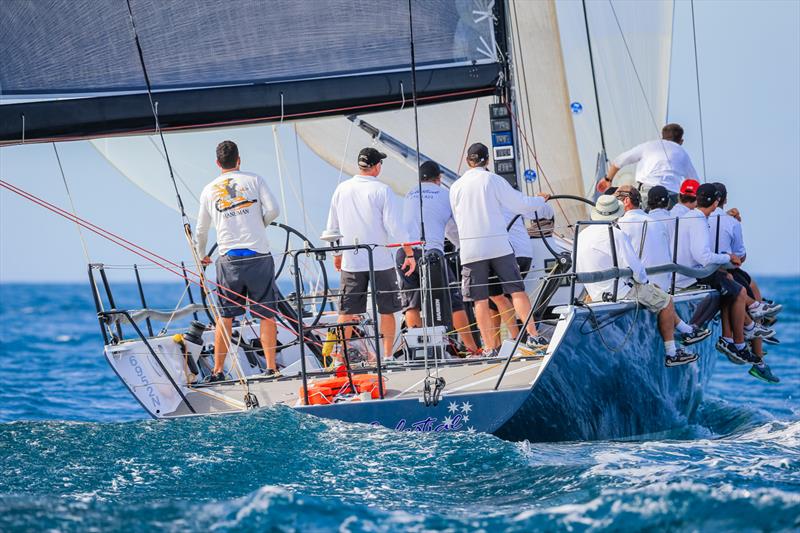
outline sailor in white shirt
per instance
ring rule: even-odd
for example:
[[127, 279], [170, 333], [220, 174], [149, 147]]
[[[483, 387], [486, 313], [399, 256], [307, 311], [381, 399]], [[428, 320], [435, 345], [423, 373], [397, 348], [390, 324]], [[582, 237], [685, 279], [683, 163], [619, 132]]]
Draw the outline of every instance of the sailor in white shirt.
[[205, 255], [209, 229], [213, 225], [216, 231], [219, 256], [215, 265], [219, 298], [219, 319], [216, 326], [214, 349], [215, 355], [213, 373], [205, 379], [212, 382], [224, 380], [224, 364], [231, 336], [233, 318], [244, 314], [248, 303], [252, 314], [260, 319], [260, 336], [269, 375], [277, 374], [276, 358], [277, 330], [274, 318], [277, 296], [275, 288], [274, 265], [265, 229], [279, 214], [277, 203], [261, 176], [240, 171], [241, 162], [237, 145], [228, 139], [216, 147], [216, 161], [223, 174], [205, 186], [201, 194], [195, 241], [196, 251], [204, 266], [210, 264], [211, 258]]
[[[436, 263], [444, 267], [443, 277], [448, 282], [457, 279], [448, 262], [444, 260], [444, 246], [446, 237], [457, 249], [459, 245], [459, 237], [449, 201], [449, 191], [441, 185], [442, 171], [435, 161], [427, 161], [421, 165], [419, 171], [420, 185], [412, 187], [405, 197], [403, 219], [413, 241], [421, 241], [420, 206], [420, 191], [422, 195], [422, 211], [425, 228], [426, 255], [437, 254], [441, 257]], [[406, 325], [410, 328], [422, 327], [421, 311], [420, 274], [416, 271], [410, 275], [401, 277], [402, 294]], [[470, 330], [469, 320], [465, 310], [460, 288], [456, 287], [450, 290], [450, 298], [454, 328], [467, 349], [471, 353], [476, 353], [478, 348]], [[405, 253], [399, 249], [396, 256], [397, 268], [400, 269], [405, 258]], [[421, 253], [420, 249], [414, 249], [415, 258], [419, 264]]]
[[[510, 294], [515, 311], [524, 320], [530, 312], [530, 304], [508, 236], [503, 209], [532, 217], [537, 209], [543, 206], [548, 195], [544, 194], [534, 197], [529, 197], [516, 190], [502, 177], [488, 170], [489, 155], [488, 148], [480, 143], [475, 143], [468, 148], [467, 161], [470, 169], [454, 183], [450, 190], [450, 202], [461, 240], [460, 257], [462, 265], [462, 284], [465, 297], [474, 301], [476, 318], [481, 333], [485, 356], [494, 356], [497, 345], [488, 300], [489, 295], [488, 284], [492, 272], [499, 277], [504, 293]], [[548, 341], [539, 337], [533, 319], [527, 326], [529, 347], [536, 348]]]
[[[615, 197], [622, 202], [626, 212], [618, 221], [619, 228], [628, 236], [634, 251], [645, 267], [659, 266], [671, 263], [669, 240], [669, 235], [665, 227], [643, 211], [641, 207], [641, 196], [638, 190], [630, 185], [624, 185], [619, 187], [615, 193]], [[669, 273], [650, 275], [650, 281], [666, 292], [669, 287]]]
[[[620, 277], [617, 286], [622, 299], [632, 299], [657, 315], [659, 330], [664, 341], [666, 366], [676, 366], [693, 362], [698, 358], [697, 354], [687, 352], [676, 346], [674, 338], [674, 328], [680, 323], [691, 332], [695, 329], [683, 323], [677, 316], [670, 296], [654, 284], [649, 283], [645, 268], [632, 247], [628, 236], [615, 224], [593, 224], [584, 228], [577, 237], [576, 272], [582, 273], [606, 270], [615, 267], [610, 234], [613, 233], [618, 268], [632, 269], [632, 277]], [[592, 220], [614, 222], [624, 213], [624, 206], [612, 195], [601, 195], [591, 213]], [[611, 279], [603, 281], [585, 284], [585, 289], [593, 302], [600, 302], [613, 298], [615, 281]], [[689, 342], [684, 337], [684, 343], [697, 342], [708, 336], [707, 331], [702, 333], [698, 330]]]
[[[760, 358], [751, 352], [745, 343], [745, 322], [750, 320], [746, 313], [746, 292], [743, 286], [733, 280], [729, 274], [717, 269], [711, 275], [699, 280], [682, 275], [677, 275], [676, 286], [682, 288], [688, 287], [696, 282], [710, 286], [719, 291], [723, 328], [723, 335], [716, 347], [736, 363], [760, 364]], [[718, 207], [719, 193], [713, 184], [707, 183], [699, 187], [697, 193], [697, 208], [689, 212], [680, 219], [678, 238], [678, 263], [693, 268], [702, 268], [709, 265], [724, 266], [729, 262], [736, 266], [741, 265], [741, 259], [734, 254], [721, 254], [713, 252], [708, 229], [708, 216]]]
[[[373, 251], [373, 265], [377, 295], [373, 296], [376, 300], [380, 320], [379, 327], [383, 340], [383, 353], [386, 358], [392, 358], [396, 327], [394, 314], [402, 309], [400, 301], [393, 254], [385, 245], [393, 243], [409, 242], [408, 231], [403, 221], [402, 208], [399, 200], [387, 185], [378, 180], [385, 154], [371, 147], [361, 149], [358, 158], [360, 173], [339, 184], [334, 192], [331, 202], [326, 232], [330, 235], [340, 234], [342, 245], [377, 245]], [[341, 273], [341, 300], [339, 322], [347, 322], [355, 320], [366, 311], [367, 295], [369, 288], [369, 256], [365, 249], [344, 252], [334, 257], [334, 265]], [[401, 267], [405, 275], [410, 275], [417, 268], [411, 246], [403, 246], [405, 257]]]
[[[669, 192], [662, 186], [655, 186], [649, 190], [647, 198], [648, 214], [653, 221], [661, 226], [667, 237], [669, 262], [673, 262], [674, 246], [675, 219], [666, 208], [669, 203]], [[668, 273], [667, 278], [671, 278]]]
[[698, 174], [694, 167], [688, 154], [682, 146], [684, 130], [679, 124], [667, 124], [662, 129], [662, 139], [643, 143], [620, 155], [612, 161], [608, 174], [598, 184], [597, 188], [601, 193], [610, 186], [614, 178], [621, 168], [631, 164], [637, 164], [635, 180], [640, 191], [645, 195], [650, 188], [657, 185], [663, 185], [670, 193], [671, 205], [676, 204], [681, 182], [687, 178], [697, 178]]
[[[670, 213], [674, 219], [679, 219], [690, 211], [696, 208], [697, 204], [697, 190], [700, 186], [699, 182], [693, 179], [686, 179], [681, 185], [679, 197], [679, 202], [670, 209]], [[673, 223], [669, 229], [670, 242], [674, 245], [675, 239], [675, 224], [673, 219]]]

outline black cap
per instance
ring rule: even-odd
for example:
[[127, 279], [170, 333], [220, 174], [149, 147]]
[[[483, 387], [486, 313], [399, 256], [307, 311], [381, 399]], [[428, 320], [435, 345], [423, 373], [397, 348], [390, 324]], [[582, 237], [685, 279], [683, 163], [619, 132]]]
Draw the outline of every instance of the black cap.
[[372, 147], [366, 147], [359, 152], [358, 161], [358, 166], [362, 168], [369, 168], [379, 163], [388, 156]]
[[479, 142], [473, 144], [468, 148], [467, 155], [467, 159], [473, 162], [480, 163], [487, 161], [489, 157], [489, 151], [486, 145]]
[[710, 207], [714, 202], [720, 198], [718, 189], [711, 183], [704, 183], [697, 189], [697, 200], [698, 206], [703, 208]]
[[727, 198], [727, 190], [726, 186], [722, 183], [718, 182], [714, 182], [713, 184], [717, 190], [719, 194], [720, 201], [724, 203], [724, 202]]
[[421, 165], [419, 171], [419, 176], [422, 181], [432, 181], [438, 178], [442, 174], [441, 170], [439, 166], [436, 162], [432, 161], [427, 161]]
[[664, 186], [658, 185], [651, 188], [648, 192], [647, 203], [649, 208], [666, 208], [669, 204], [669, 191]]
[[605, 195], [615, 195], [616, 191], [617, 191], [618, 187], [613, 186], [606, 189], [606, 191], [602, 194]]

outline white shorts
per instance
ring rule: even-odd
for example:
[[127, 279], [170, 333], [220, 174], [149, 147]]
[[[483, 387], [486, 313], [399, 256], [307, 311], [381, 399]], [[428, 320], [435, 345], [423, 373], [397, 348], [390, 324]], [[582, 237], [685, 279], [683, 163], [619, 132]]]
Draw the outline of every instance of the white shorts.
[[658, 313], [664, 309], [669, 305], [671, 299], [670, 295], [652, 283], [648, 284], [644, 284], [634, 283], [634, 285], [623, 299], [635, 300], [653, 313]]

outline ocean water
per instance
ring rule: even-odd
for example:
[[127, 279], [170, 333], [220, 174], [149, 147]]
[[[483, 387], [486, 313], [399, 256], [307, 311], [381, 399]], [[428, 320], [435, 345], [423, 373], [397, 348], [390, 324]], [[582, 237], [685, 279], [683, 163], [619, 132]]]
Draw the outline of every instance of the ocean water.
[[[782, 345], [769, 347], [768, 362], [783, 381], [778, 385], [763, 384], [721, 358], [701, 409], [693, 424], [644, 441], [550, 443], [511, 443], [483, 434], [410, 434], [314, 418], [286, 408], [268, 408], [243, 414], [165, 421], [148, 419], [103, 359], [101, 338], [88, 285], [0, 285], [0, 531], [53, 530], [147, 531], [152, 530], [285, 531], [570, 530], [791, 531], [800, 529], [800, 279], [761, 279], [764, 292], [786, 305], [777, 327]], [[170, 309], [184, 292], [180, 285], [147, 285], [148, 304]], [[139, 307], [135, 285], [118, 287], [117, 306]]]

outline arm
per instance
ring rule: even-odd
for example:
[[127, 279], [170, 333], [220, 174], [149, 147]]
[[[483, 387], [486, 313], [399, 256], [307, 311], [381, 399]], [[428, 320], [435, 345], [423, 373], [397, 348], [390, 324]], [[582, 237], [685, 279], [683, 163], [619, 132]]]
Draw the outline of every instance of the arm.
[[455, 222], [451, 215], [445, 227], [445, 235], [448, 240], [454, 245], [456, 249], [460, 249], [460, 240], [457, 227]]
[[545, 201], [550, 196], [542, 192], [535, 196], [527, 196], [521, 192], [515, 189], [502, 177], [496, 176], [493, 180], [493, 187], [495, 191], [497, 200], [501, 206], [512, 213], [524, 215], [528, 218], [534, 218], [536, 211], [546, 205]]
[[743, 236], [741, 224], [737, 222], [733, 223], [732, 234], [731, 252], [736, 255], [740, 257], [743, 262], [746, 255], [746, 248], [743, 240]]
[[[403, 212], [395, 195], [388, 186], [383, 190], [385, 191], [384, 202], [382, 213], [383, 224], [389, 236], [399, 242], [409, 242], [410, 238], [408, 230], [403, 220]], [[401, 267], [406, 276], [410, 275], [416, 268], [416, 263], [411, 246], [403, 246], [406, 257]]]
[[[332, 233], [341, 234], [338, 213], [336, 207], [338, 200], [338, 194], [339, 190], [337, 186], [332, 197], [329, 210], [328, 218], [326, 226], [326, 231]], [[342, 255], [342, 251], [333, 252], [334, 258], [334, 266], [337, 271], [341, 271]]]
[[207, 241], [209, 228], [212, 222], [211, 216], [207, 206], [206, 192], [204, 190], [200, 198], [200, 204], [195, 232], [195, 248], [198, 257], [202, 259], [202, 263], [206, 265], [210, 263], [210, 259], [206, 254]]
[[681, 224], [690, 223], [693, 225], [693, 236], [690, 243], [690, 252], [691, 256], [696, 263], [705, 266], [712, 264], [721, 265], [728, 263], [732, 258], [727, 254], [720, 254], [712, 252], [707, 222], [704, 218], [691, 218], [685, 217], [681, 220]]
[[269, 226], [281, 213], [276, 200], [267, 186], [263, 179], [259, 177], [259, 193], [261, 204], [262, 217], [264, 222], [265, 227]]
[[617, 249], [618, 261], [621, 268], [626, 267], [630, 267], [632, 271], [632, 276], [635, 282], [642, 284], [648, 283], [648, 279], [645, 268], [638, 256], [637, 252], [633, 250], [630, 240], [621, 230], [615, 228], [614, 232]]
[[609, 170], [606, 177], [606, 185], [609, 186], [620, 169], [631, 164], [637, 163], [641, 160], [643, 153], [643, 144], [641, 144], [619, 155], [611, 162]]

